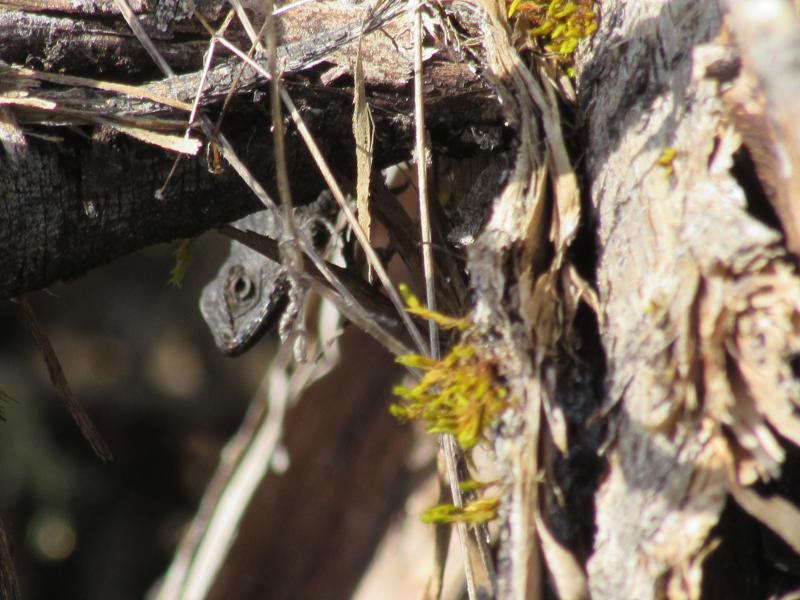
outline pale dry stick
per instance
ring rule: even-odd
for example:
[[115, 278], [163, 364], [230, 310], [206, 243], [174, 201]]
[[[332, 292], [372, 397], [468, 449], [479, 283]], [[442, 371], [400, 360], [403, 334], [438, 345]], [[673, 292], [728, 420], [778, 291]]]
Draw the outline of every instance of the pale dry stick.
[[315, 0], [300, 0], [281, 7], [273, 11], [273, 16], [278, 16], [293, 9], [304, 5], [310, 2], [317, 1]]
[[[255, 45], [257, 49], [262, 50], [263, 48], [254, 27], [246, 14], [243, 6], [239, 0], [227, 0], [233, 7], [237, 16], [251, 42]], [[269, 8], [265, 12], [270, 15], [272, 6], [272, 2], [269, 2]], [[264, 2], [267, 0], [262, 0], [260, 1]]]
[[[216, 33], [211, 37], [211, 42], [205, 58], [202, 72], [192, 106], [185, 133], [185, 138], [189, 139], [192, 124], [197, 116], [203, 89], [211, 66], [216, 45]], [[160, 200], [164, 199], [164, 194], [174, 175], [182, 159], [180, 154], [173, 162], [172, 166], [161, 187], [156, 191], [155, 195], [156, 199]], [[227, 28], [230, 21], [230, 13], [222, 25], [222, 29]], [[193, 0], [189, 0], [193, 10], [195, 9]]]
[[311, 134], [293, 102], [285, 89], [281, 89], [281, 96], [296, 126], [337, 202], [344, 213], [346, 218], [369, 262], [385, 289], [391, 301], [421, 354], [426, 352], [426, 345], [418, 330], [405, 309], [402, 299], [359, 223], [343, 194]]
[[[273, 10], [273, 0], [265, 0], [267, 17], [265, 22], [267, 42], [267, 55], [268, 71], [270, 75], [270, 101], [271, 107], [274, 160], [276, 169], [276, 177], [279, 195], [284, 216], [283, 221], [283, 239], [286, 243], [281, 246], [282, 262], [286, 268], [290, 278], [295, 278], [296, 272], [302, 270], [302, 254], [298, 249], [296, 241], [297, 229], [295, 224], [287, 163], [280, 95], [280, 84], [277, 63], [277, 43]], [[293, 288], [289, 294], [295, 293]]]
[[[237, 15], [242, 23], [246, 33], [251, 41], [259, 50], [263, 49], [260, 43], [260, 37], [264, 29], [263, 25], [259, 32], [255, 32], [255, 29], [244, 10], [243, 6], [239, 0], [229, 0], [229, 3], [232, 4]], [[274, 3], [270, 1], [265, 15], [277, 16], [316, 0], [298, 0], [298, 1], [284, 6], [274, 10]]]
[[[428, 310], [436, 312], [436, 294], [433, 270], [432, 238], [428, 197], [423, 86], [422, 41], [422, 5], [413, 0], [409, 0], [409, 7], [413, 15], [414, 61], [415, 148], [417, 171], [418, 191], [423, 267], [426, 291], [426, 302]], [[457, 448], [454, 437], [449, 434], [442, 434], [439, 439], [444, 456], [453, 504], [459, 509], [463, 508], [457, 468]], [[469, 600], [477, 598], [473, 571], [468, 550], [468, 533], [466, 523], [460, 522], [456, 524], [461, 551]], [[440, 359], [440, 343], [437, 324], [433, 320], [429, 320], [429, 337], [431, 356], [435, 361]]]
[[[170, 600], [182, 598], [188, 579], [196, 576], [191, 572], [195, 570], [194, 560], [201, 545], [208, 544], [209, 540], [205, 534], [218, 506], [220, 498], [233, 476], [256, 432], [266, 418], [268, 408], [266, 402], [252, 402], [238, 430], [222, 449], [216, 470], [211, 480], [205, 489], [202, 499], [189, 527], [183, 535], [166, 573], [157, 586], [154, 600]], [[265, 384], [263, 379], [256, 395], [261, 395], [261, 390]]]
[[95, 117], [94, 123], [108, 127], [151, 145], [157, 146], [172, 151], [193, 156], [197, 154], [202, 146], [202, 142], [196, 139], [175, 135], [165, 134], [154, 131], [152, 126], [158, 122], [153, 120], [143, 126], [136, 124], [127, 125], [123, 120], [110, 119], [103, 117]]
[[361, 330], [372, 337], [394, 356], [409, 354], [411, 350], [394, 337], [387, 333], [372, 320], [369, 314], [352, 306], [338, 295], [329, 287], [327, 287], [303, 271], [300, 275], [304, 280], [318, 295], [334, 304], [343, 316]]
[[7, 65], [2, 68], [10, 70], [14, 76], [24, 77], [70, 87], [81, 87], [117, 93], [134, 98], [138, 98], [187, 112], [191, 111], [191, 106], [187, 103], [168, 96], [153, 92], [140, 86], [119, 83], [57, 73], [48, 73], [14, 65]]
[[[212, 35], [207, 53], [205, 59], [201, 76], [192, 106], [188, 125], [185, 135], [189, 135], [191, 125], [194, 121], [198, 113], [200, 103], [202, 96], [202, 92], [210, 70], [218, 38], [225, 33], [233, 18], [233, 13], [229, 12], [223, 22], [217, 30], [208, 30]], [[195, 5], [193, 0], [187, 0], [193, 12], [204, 27], [211, 27], [201, 16]]]
[[[356, 152], [356, 173], [355, 190], [357, 214], [361, 225], [367, 235], [368, 239], [372, 236], [371, 211], [375, 208], [370, 206], [370, 190], [373, 167], [374, 133], [374, 123], [369, 105], [366, 98], [366, 93], [363, 63], [363, 36], [359, 40], [354, 69], [354, 87], [352, 129]], [[368, 283], [372, 283], [374, 278], [370, 267], [367, 274]]]
[[[226, 17], [225, 23], [215, 31], [194, 5], [194, 0], [187, 0], [192, 9], [195, 16], [201, 24], [212, 37], [217, 44], [220, 39], [224, 39], [224, 34], [235, 13], [232, 9]], [[216, 124], [215, 131], [220, 131], [223, 120], [226, 114], [231, 101], [234, 96], [245, 66], [243, 63], [236, 72], [223, 102]], [[262, 34], [267, 24], [266, 20], [258, 32], [256, 37], [251, 43], [251, 47], [247, 54], [252, 55], [256, 49], [256, 43]]]
[[[202, 96], [202, 92], [210, 69], [217, 41], [226, 31], [233, 19], [236, 10], [229, 11], [220, 26], [216, 30], [211, 26], [197, 8], [193, 0], [186, 0], [195, 17], [211, 36], [209, 47], [205, 57], [203, 69], [193, 103], [185, 134], [186, 139], [190, 134], [191, 128], [196, 118]], [[160, 200], [164, 198], [165, 192], [182, 160], [182, 156], [178, 155], [175, 160], [161, 187], [155, 192], [155, 197]], [[220, 120], [230, 98], [233, 94], [239, 74], [235, 80], [224, 104]], [[217, 124], [217, 131], [221, 124]]]
[[[233, 18], [237, 13], [235, 8], [228, 12], [224, 21], [217, 29], [213, 28], [197, 8], [193, 0], [186, 0], [195, 17], [209, 34], [212, 47], [209, 52], [213, 51], [213, 46], [222, 39]], [[231, 87], [226, 96], [215, 127], [215, 132], [219, 131], [228, 106], [234, 95], [240, 76], [247, 63], [243, 63], [235, 75]], [[274, 10], [271, 13], [273, 17], [283, 14], [310, 2], [314, 0], [298, 0], [298, 1]], [[250, 34], [251, 47], [247, 56], [251, 56], [257, 47], [261, 47], [259, 41], [268, 24], [266, 19], [261, 28], [254, 36]], [[193, 124], [199, 102], [202, 87], [206, 78], [207, 67], [204, 67], [202, 79], [193, 105], [194, 109], [188, 124]], [[174, 163], [165, 183], [158, 193], [162, 195], [181, 160], [180, 155]], [[239, 15], [239, 18], [248, 25], [244, 28], [252, 33], [254, 29], [245, 12]]]
[[195, 575], [187, 581], [181, 600], [200, 600], [206, 596], [224, 560], [236, 534], [240, 520], [255, 491], [267, 472], [282, 435], [284, 419], [290, 399], [288, 394], [290, 386], [278, 369], [271, 369], [267, 375], [269, 390], [269, 407], [266, 421], [256, 434], [220, 497], [218, 507], [203, 536], [208, 541], [201, 546], [194, 560], [195, 567], [190, 572]]
[[286, 156], [282, 114], [280, 100], [280, 90], [279, 75], [277, 65], [277, 45], [273, 7], [273, 0], [265, 0], [267, 17], [265, 22], [267, 43], [267, 68], [270, 75], [270, 95], [273, 139], [276, 169], [276, 176], [279, 195], [284, 212], [284, 219], [289, 227], [289, 232], [293, 235], [292, 205]]
[[[413, 22], [414, 52], [414, 102], [415, 124], [415, 149], [417, 172], [417, 179], [423, 266], [425, 280], [427, 309], [433, 312], [437, 310], [433, 268], [432, 239], [428, 195], [425, 132], [425, 124], [423, 90], [423, 77], [421, 30], [422, 24], [421, 13], [422, 7], [413, 0], [409, 2], [414, 16]], [[431, 349], [431, 356], [437, 361], [440, 357], [440, 345], [437, 325], [433, 320], [429, 320], [429, 337]]]
[[[157, 596], [157, 600], [200, 600], [205, 598], [226, 558], [227, 552], [237, 535], [239, 522], [280, 449], [285, 414], [300, 398], [302, 393], [310, 384], [324, 376], [339, 363], [340, 355], [337, 340], [337, 320], [325, 317], [332, 307], [324, 303], [320, 307], [319, 333], [313, 351], [323, 357], [296, 369], [289, 376], [288, 369], [292, 361], [288, 346], [283, 346], [265, 374], [244, 424], [223, 451], [221, 462], [190, 531], [185, 538]], [[266, 399], [264, 403], [258, 401], [260, 397]]]

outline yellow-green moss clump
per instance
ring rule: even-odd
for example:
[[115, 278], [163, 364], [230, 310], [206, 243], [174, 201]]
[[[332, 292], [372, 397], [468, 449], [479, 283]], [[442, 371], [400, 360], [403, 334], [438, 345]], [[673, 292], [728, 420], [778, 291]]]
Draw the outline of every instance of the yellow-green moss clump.
[[[421, 517], [424, 523], [451, 523], [462, 522], [474, 524], [486, 522], [496, 518], [500, 499], [496, 496], [481, 497], [466, 503], [463, 508], [459, 508], [452, 504], [439, 504], [425, 511]], [[472, 480], [459, 482], [459, 487], [463, 493], [477, 492], [496, 484], [496, 482], [485, 483]]]
[[463, 522], [473, 524], [484, 523], [497, 517], [497, 509], [499, 505], [499, 497], [493, 495], [492, 497], [480, 498], [466, 504], [463, 508], [459, 508], [452, 504], [443, 504], [437, 505], [427, 510], [422, 514], [421, 518], [423, 522], [437, 524]]
[[[417, 354], [404, 355], [398, 358], [398, 362], [423, 373], [421, 380], [413, 387], [396, 386], [393, 392], [403, 400], [390, 407], [391, 414], [402, 421], [419, 420], [426, 422], [428, 433], [452, 434], [463, 449], [468, 450], [477, 444], [485, 430], [507, 405], [507, 390], [499, 382], [493, 361], [480, 355], [475, 345], [468, 342], [468, 335], [464, 335], [461, 343], [454, 345], [442, 359], [437, 359]], [[421, 306], [418, 299], [401, 287], [406, 299], [409, 312], [433, 321], [444, 329], [456, 329], [466, 333], [470, 324], [468, 319], [450, 317], [429, 311]]]
[[504, 387], [497, 384], [497, 378], [492, 364], [481, 358], [474, 345], [456, 344], [441, 361], [415, 354], [398, 357], [398, 362], [406, 366], [424, 371], [424, 375], [417, 385], [411, 388], [397, 386], [393, 392], [404, 400], [391, 406], [391, 413], [400, 420], [424, 420], [427, 424], [427, 430], [431, 433], [452, 434], [463, 449], [468, 450], [478, 442], [482, 433], [495, 417], [505, 408], [507, 393]]
[[[462, 331], [462, 339], [441, 360], [413, 353], [398, 358], [399, 363], [422, 372], [421, 380], [413, 387], [396, 386], [393, 392], [402, 399], [390, 407], [391, 414], [402, 421], [421, 420], [427, 423], [427, 432], [453, 435], [460, 447], [467, 452], [480, 441], [488, 428], [508, 405], [508, 391], [499, 381], [494, 361], [481, 353], [469, 339], [471, 323], [468, 318], [454, 318], [428, 310], [403, 286], [399, 289], [405, 297], [409, 312], [436, 322], [441, 328]], [[493, 519], [496, 515], [499, 497], [484, 497], [468, 502], [462, 509], [450, 504], [436, 505], [421, 515], [424, 522], [443, 523], [464, 522], [477, 523]], [[463, 492], [476, 492], [487, 485], [469, 481], [460, 483]]]
[[508, 17], [524, 16], [531, 25], [530, 36], [541, 41], [546, 51], [552, 53], [565, 62], [571, 62], [571, 58], [577, 47], [579, 41], [592, 35], [598, 27], [594, 0], [509, 0]]

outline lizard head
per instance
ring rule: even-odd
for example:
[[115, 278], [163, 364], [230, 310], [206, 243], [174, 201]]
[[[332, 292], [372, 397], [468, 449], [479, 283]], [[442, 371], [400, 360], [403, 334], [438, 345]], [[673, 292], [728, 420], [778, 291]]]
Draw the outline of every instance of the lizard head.
[[[278, 263], [236, 241], [232, 241], [229, 255], [216, 276], [203, 290], [200, 301], [201, 312], [212, 333], [217, 347], [225, 354], [234, 356], [245, 351], [269, 329], [279, 321], [287, 304], [289, 281], [284, 268]], [[324, 191], [314, 203], [295, 209], [296, 224], [321, 247], [329, 240], [330, 226], [321, 226], [331, 215], [335, 214], [336, 206], [328, 194]], [[274, 240], [279, 239], [281, 233], [280, 216], [268, 208], [233, 223], [235, 227], [243, 231], [251, 230]]]
[[[212, 333], [216, 346], [225, 354], [235, 356], [245, 351], [266, 331], [277, 322], [285, 307], [288, 284], [284, 269], [278, 264], [237, 242], [232, 242], [229, 256], [218, 271], [217, 276], [204, 287], [200, 300], [200, 310]], [[269, 228], [274, 227], [271, 216], [264, 211], [245, 218], [235, 224], [240, 228], [272, 232]]]

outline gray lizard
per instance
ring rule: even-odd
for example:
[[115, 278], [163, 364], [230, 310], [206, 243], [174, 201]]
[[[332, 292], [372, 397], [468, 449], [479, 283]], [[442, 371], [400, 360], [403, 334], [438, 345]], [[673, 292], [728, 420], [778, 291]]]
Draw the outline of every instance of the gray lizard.
[[[234, 356], [245, 351], [266, 331], [279, 322], [287, 306], [289, 279], [284, 267], [264, 255], [277, 256], [277, 247], [265, 248], [251, 239], [249, 247], [243, 243], [248, 237], [224, 227], [225, 234], [241, 241], [232, 241], [230, 254], [215, 278], [204, 288], [200, 302], [200, 309], [218, 347], [223, 353]], [[451, 228], [447, 236], [449, 242], [458, 247], [470, 245], [487, 219], [494, 198], [508, 177], [507, 163], [503, 155], [488, 154], [476, 158], [467, 173], [461, 168], [454, 175], [461, 187], [456, 191], [457, 201], [450, 209]], [[414, 225], [392, 197], [372, 204], [380, 221], [391, 224], [393, 240], [414, 277], [418, 253], [417, 242], [413, 237]], [[395, 314], [386, 299], [356, 276], [330, 264], [358, 300], [384, 326], [394, 330], [400, 324], [390, 316]], [[328, 229], [320, 225], [335, 213], [335, 204], [327, 191], [313, 204], [295, 209], [295, 219], [299, 227], [319, 241]], [[243, 231], [251, 230], [274, 240], [281, 238], [280, 221], [272, 211], [264, 210], [233, 223], [234, 228]], [[461, 293], [453, 302], [457, 312], [465, 293]], [[459, 273], [453, 273], [450, 281], [459, 280]], [[404, 333], [394, 331], [398, 339], [404, 339]]]
[[[232, 241], [229, 256], [220, 268], [216, 277], [204, 287], [200, 300], [200, 310], [220, 351], [230, 356], [238, 355], [246, 350], [280, 320], [286, 306], [290, 282], [285, 269], [278, 263], [236, 241]], [[330, 215], [333, 203], [328, 194], [321, 194], [320, 198], [311, 205], [295, 208], [295, 218], [297, 226], [322, 243], [322, 238], [327, 238], [328, 229], [324, 224]], [[281, 235], [280, 219], [268, 208], [252, 214], [232, 224], [237, 228], [244, 231], [251, 230], [273, 239], [279, 239]]]

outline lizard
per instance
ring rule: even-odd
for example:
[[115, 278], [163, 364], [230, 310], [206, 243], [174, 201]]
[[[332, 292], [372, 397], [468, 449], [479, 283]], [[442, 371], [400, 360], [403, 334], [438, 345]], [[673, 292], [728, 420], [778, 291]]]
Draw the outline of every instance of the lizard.
[[[280, 237], [279, 219], [268, 209], [244, 218], [219, 231], [232, 238], [229, 256], [214, 279], [204, 288], [200, 302], [201, 312], [213, 335], [216, 345], [223, 353], [233, 356], [242, 353], [280, 320], [286, 307], [289, 282], [285, 269], [278, 263], [278, 244], [264, 245]], [[507, 175], [505, 155], [487, 153], [468, 170], [458, 171], [466, 189], [452, 191], [458, 196], [448, 212], [451, 221], [447, 241], [457, 247], [469, 246], [486, 219], [491, 199], [505, 182]], [[372, 205], [377, 217], [389, 230], [390, 237], [410, 271], [413, 280], [419, 247], [413, 236], [415, 226], [388, 190], [376, 183], [374, 191], [380, 200]], [[380, 301], [384, 299], [352, 274], [331, 265], [359, 300], [388, 326], [396, 325], [386, 319], [393, 310]], [[331, 215], [335, 208], [329, 192], [323, 192], [313, 204], [294, 209], [297, 225], [320, 240], [318, 223]], [[459, 313], [459, 302], [444, 296], [441, 300], [455, 314]], [[257, 232], [271, 240], [253, 239], [251, 232]]]
[[[216, 276], [203, 289], [199, 304], [201, 313], [211, 332], [218, 349], [226, 355], [235, 356], [250, 348], [261, 336], [279, 321], [286, 307], [290, 283], [285, 268], [279, 263], [236, 240], [232, 240], [228, 257], [221, 266]], [[323, 192], [314, 203], [296, 208], [294, 212], [297, 226], [323, 245], [329, 236], [329, 229], [325, 224], [334, 204], [327, 192]], [[274, 240], [281, 237], [281, 221], [271, 208], [251, 214], [233, 223], [235, 227], [243, 231], [254, 231]]]

